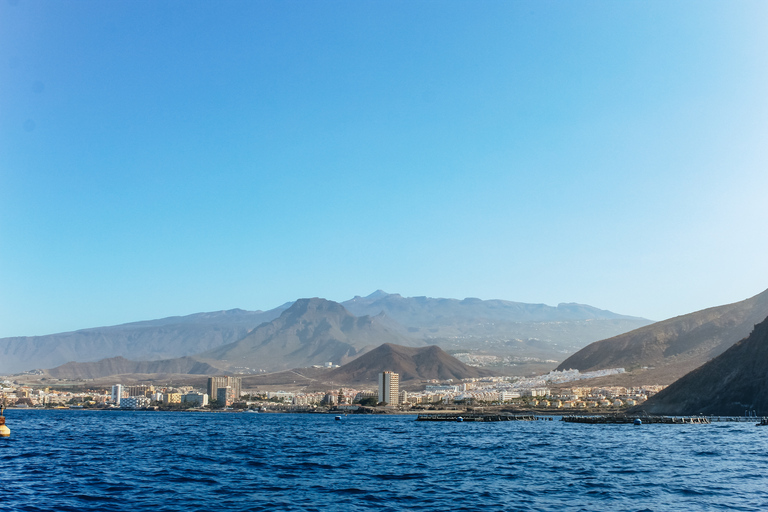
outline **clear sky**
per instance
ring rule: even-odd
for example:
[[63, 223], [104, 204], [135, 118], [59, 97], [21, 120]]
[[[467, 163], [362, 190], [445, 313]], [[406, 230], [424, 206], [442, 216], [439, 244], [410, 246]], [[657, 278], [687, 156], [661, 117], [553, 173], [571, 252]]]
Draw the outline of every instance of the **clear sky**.
[[268, 309], [301, 297], [318, 296], [340, 301], [379, 289], [408, 296], [497, 299], [550, 304], [576, 302], [657, 320], [744, 299], [768, 288], [768, 29], [768, 2], [758, 1], [268, 1], [0, 1], [0, 336], [35, 335], [220, 309]]

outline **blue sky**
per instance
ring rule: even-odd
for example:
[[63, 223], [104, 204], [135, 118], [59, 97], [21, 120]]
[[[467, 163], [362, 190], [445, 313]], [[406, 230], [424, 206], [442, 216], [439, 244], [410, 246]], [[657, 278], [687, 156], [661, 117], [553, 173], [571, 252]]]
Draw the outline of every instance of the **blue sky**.
[[768, 217], [768, 5], [764, 2], [529, 2], [521, 1], [437, 2], [115, 1], [41, 2], [5, 0], [0, 3], [0, 336], [34, 335], [219, 309], [267, 309], [300, 297], [318, 296], [340, 301], [380, 289], [409, 296], [494, 298], [539, 303], [577, 302], [657, 320], [747, 298], [768, 288], [766, 221]]

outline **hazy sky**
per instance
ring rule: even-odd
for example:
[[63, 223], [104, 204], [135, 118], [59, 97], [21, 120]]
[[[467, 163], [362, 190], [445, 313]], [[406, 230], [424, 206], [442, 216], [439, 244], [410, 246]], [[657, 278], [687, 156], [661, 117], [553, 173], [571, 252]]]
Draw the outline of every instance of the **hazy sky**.
[[268, 309], [301, 297], [318, 296], [340, 301], [380, 289], [409, 296], [494, 298], [539, 303], [576, 302], [657, 320], [747, 298], [768, 288], [768, 3], [760, 1], [553, 1], [102, 1], [1, 1], [0, 6], [0, 336], [33, 335], [220, 309]]

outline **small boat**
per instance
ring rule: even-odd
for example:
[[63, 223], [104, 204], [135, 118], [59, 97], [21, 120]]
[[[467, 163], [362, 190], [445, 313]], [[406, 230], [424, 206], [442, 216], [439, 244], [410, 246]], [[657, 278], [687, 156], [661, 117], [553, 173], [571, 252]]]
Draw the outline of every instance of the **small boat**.
[[456, 419], [457, 422], [463, 422], [464, 420], [464, 418], [460, 416], [459, 415]]
[[342, 418], [342, 416], [338, 415], [336, 417], [335, 415], [335, 420], [340, 421]]

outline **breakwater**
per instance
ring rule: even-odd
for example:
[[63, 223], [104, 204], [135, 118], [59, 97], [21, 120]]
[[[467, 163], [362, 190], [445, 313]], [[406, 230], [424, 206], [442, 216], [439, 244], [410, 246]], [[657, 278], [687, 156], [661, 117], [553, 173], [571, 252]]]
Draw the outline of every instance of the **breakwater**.
[[638, 424], [638, 421], [644, 424], [707, 424], [711, 423], [708, 417], [700, 416], [636, 416], [620, 415], [590, 416], [571, 415], [562, 417], [562, 421], [572, 423], [595, 424]]
[[419, 414], [416, 419], [418, 421], [444, 421], [467, 422], [486, 422], [509, 421], [534, 421], [538, 418], [531, 414], [520, 414], [500, 413], [496, 414], [488, 413], [434, 413], [432, 414]]

